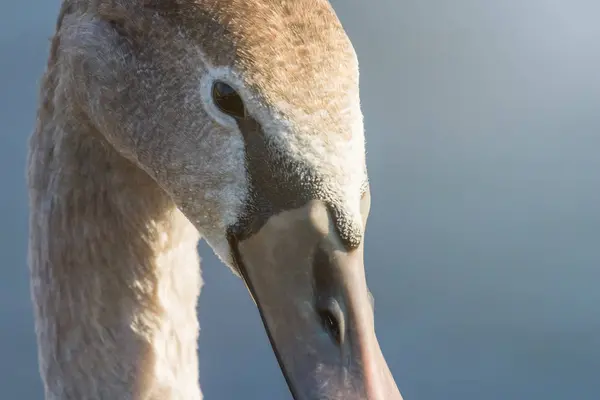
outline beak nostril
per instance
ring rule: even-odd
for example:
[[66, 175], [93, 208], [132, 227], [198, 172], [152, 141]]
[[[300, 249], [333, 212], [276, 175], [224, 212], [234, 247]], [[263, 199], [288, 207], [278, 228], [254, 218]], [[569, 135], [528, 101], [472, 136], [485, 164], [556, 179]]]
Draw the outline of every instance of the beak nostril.
[[327, 330], [332, 337], [336, 341], [337, 345], [341, 343], [341, 335], [339, 325], [336, 319], [331, 312], [327, 311], [322, 311], [318, 314], [320, 314], [321, 321], [323, 325]]
[[318, 315], [321, 321], [322, 326], [326, 329], [329, 334], [336, 343], [336, 344], [341, 345], [344, 340], [344, 332], [345, 332], [343, 315], [339, 306], [337, 302], [334, 301], [329, 307], [323, 308], [318, 309]]
[[313, 274], [316, 317], [319, 319], [322, 326], [338, 346], [344, 343], [346, 329], [345, 324], [345, 314], [342, 307], [344, 305], [341, 285], [343, 282], [343, 275], [336, 263], [337, 262], [330, 251], [318, 247], [314, 255]]

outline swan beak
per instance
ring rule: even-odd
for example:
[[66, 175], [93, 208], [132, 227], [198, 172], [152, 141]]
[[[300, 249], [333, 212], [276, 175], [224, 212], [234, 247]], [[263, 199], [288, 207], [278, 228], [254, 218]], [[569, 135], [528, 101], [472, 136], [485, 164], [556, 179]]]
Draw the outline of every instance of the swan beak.
[[327, 207], [322, 201], [312, 201], [303, 207], [272, 216], [260, 229], [249, 237], [232, 244], [237, 264], [258, 307], [272, 346], [294, 399], [299, 400], [403, 400], [383, 356], [375, 334], [373, 309], [365, 278], [363, 259], [363, 245], [349, 251], [340, 240]]

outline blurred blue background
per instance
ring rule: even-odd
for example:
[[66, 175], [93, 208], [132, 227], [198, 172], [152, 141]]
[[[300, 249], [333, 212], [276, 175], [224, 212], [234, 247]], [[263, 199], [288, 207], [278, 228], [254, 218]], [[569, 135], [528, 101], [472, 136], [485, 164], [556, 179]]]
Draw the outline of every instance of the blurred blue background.
[[[600, 396], [600, 289], [600, 80], [600, 2], [593, 0], [453, 0], [333, 0], [333, 4], [354, 43], [361, 65], [361, 84], [373, 202], [366, 247], [368, 281], [376, 301], [376, 325], [382, 348], [406, 400], [557, 399], [597, 400]], [[0, 399], [41, 399], [26, 263], [27, 203], [25, 180], [26, 142], [34, 123], [39, 78], [43, 71], [60, 1], [1, 0], [0, 15], [0, 246]], [[244, 286], [201, 244], [205, 285], [200, 301], [200, 368], [202, 389], [207, 399], [278, 399], [290, 398], [258, 316]]]

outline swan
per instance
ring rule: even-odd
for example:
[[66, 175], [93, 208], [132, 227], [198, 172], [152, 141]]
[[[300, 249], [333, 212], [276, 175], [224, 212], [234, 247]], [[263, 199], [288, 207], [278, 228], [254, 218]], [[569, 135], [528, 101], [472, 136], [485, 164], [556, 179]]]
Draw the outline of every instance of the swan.
[[40, 371], [46, 399], [51, 400], [198, 400], [202, 398], [198, 374], [196, 304], [202, 284], [197, 247], [198, 240], [205, 239], [220, 260], [241, 278], [254, 301], [294, 400], [402, 400], [377, 341], [371, 300], [364, 275], [363, 239], [370, 203], [356, 52], [327, 0], [63, 0], [40, 89], [35, 130], [29, 139], [28, 178], [30, 217], [28, 258]]

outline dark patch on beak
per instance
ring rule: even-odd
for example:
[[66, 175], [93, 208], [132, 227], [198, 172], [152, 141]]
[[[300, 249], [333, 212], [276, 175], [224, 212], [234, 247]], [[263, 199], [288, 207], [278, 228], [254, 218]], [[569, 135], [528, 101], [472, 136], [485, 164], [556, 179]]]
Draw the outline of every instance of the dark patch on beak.
[[264, 133], [259, 123], [249, 116], [236, 122], [244, 137], [246, 166], [249, 183], [250, 198], [242, 217], [237, 226], [233, 229], [238, 237], [244, 237], [252, 235], [262, 227], [270, 217], [283, 211], [295, 209], [306, 205], [310, 200], [321, 199], [327, 205], [335, 222], [335, 228], [338, 232], [339, 237], [346, 247], [351, 248], [358, 246], [362, 239], [362, 227], [357, 224], [341, 204], [340, 200], [345, 194], [332, 192], [318, 172], [292, 158], [268, 137]]
[[401, 396], [381, 352], [374, 330], [373, 312], [365, 279], [362, 241], [357, 247], [350, 249], [341, 240], [330, 211], [323, 201], [313, 200], [303, 206], [270, 216], [257, 231], [242, 237], [231, 234], [230, 242], [237, 265], [258, 307], [269, 338], [294, 399], [299, 400], [401, 400]]

